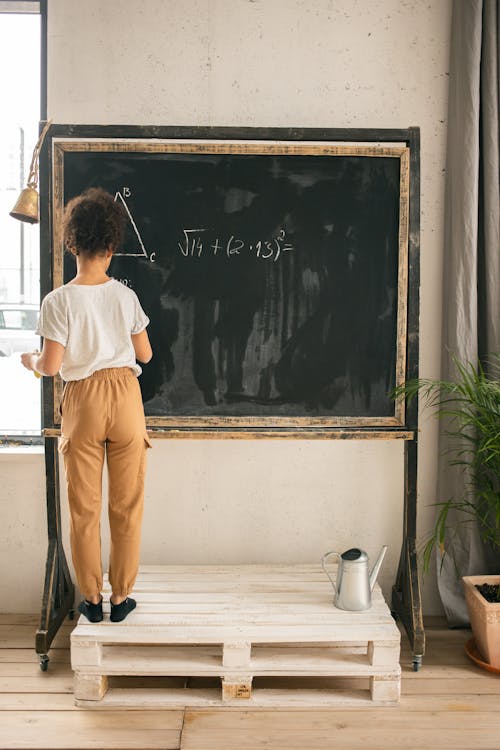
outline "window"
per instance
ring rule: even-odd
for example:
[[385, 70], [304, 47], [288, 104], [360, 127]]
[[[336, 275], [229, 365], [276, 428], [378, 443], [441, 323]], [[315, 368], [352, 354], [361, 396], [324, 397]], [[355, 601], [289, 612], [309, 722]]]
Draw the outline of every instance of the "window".
[[0, 433], [4, 435], [37, 435], [41, 430], [40, 380], [21, 366], [19, 353], [39, 348], [39, 340], [35, 333], [39, 304], [39, 227], [15, 220], [9, 214], [26, 183], [33, 150], [37, 140], [41, 108], [41, 25], [40, 2], [0, 2], [0, 63], [2, 74], [0, 81], [0, 100], [8, 104], [2, 108], [2, 117], [0, 121], [0, 378]]

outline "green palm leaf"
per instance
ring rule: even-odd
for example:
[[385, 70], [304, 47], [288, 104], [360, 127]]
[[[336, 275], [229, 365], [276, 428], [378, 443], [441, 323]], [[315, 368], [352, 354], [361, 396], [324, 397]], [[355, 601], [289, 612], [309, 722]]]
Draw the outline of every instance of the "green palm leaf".
[[[500, 353], [492, 355], [487, 364], [488, 375], [482, 364], [464, 363], [453, 357], [457, 377], [453, 381], [426, 379], [410, 380], [394, 389], [390, 396], [395, 399], [405, 398], [409, 403], [419, 395], [427, 408], [445, 422], [445, 433], [449, 439], [451, 447], [446, 451], [450, 465], [463, 468], [464, 496], [436, 503], [439, 509], [434, 524], [433, 534], [426, 540], [422, 551], [424, 570], [428, 570], [433, 550], [438, 546], [443, 558], [452, 549], [452, 545], [460, 526], [474, 520], [478, 521], [482, 538], [500, 552]], [[451, 522], [449, 514], [452, 509], [457, 511], [462, 520]]]

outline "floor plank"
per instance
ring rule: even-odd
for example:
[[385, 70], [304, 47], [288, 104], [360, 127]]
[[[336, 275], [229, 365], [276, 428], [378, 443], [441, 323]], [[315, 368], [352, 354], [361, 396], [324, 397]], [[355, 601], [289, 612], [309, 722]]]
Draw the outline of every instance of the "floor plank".
[[29, 662], [0, 662], [0, 680], [9, 677], [38, 677], [46, 682], [57, 676], [72, 676], [71, 666], [69, 662], [49, 661], [51, 671], [41, 672], [38, 661], [33, 660]]
[[436, 725], [430, 729], [424, 729], [407, 724], [399, 733], [392, 726], [379, 723], [374, 727], [368, 727], [364, 724], [352, 726], [342, 718], [331, 731], [321, 732], [309, 727], [300, 732], [293, 729], [264, 732], [260, 731], [252, 734], [240, 731], [236, 733], [224, 731], [210, 733], [204, 732], [193, 735], [187, 729], [183, 735], [182, 750], [232, 750], [236, 748], [244, 750], [256, 750], [260, 748], [271, 748], [275, 750], [335, 750], [399, 750], [427, 750], [438, 747], [442, 750], [498, 750], [498, 731], [473, 728], [466, 730], [454, 728], [442, 730]]
[[84, 748], [105, 748], [109, 750], [131, 750], [137, 748], [144, 750], [177, 750], [180, 746], [183, 711], [151, 712], [131, 711], [125, 714], [121, 712], [90, 712], [82, 710], [72, 712], [55, 710], [34, 712], [28, 711], [1, 711], [2, 750], [36, 749], [73, 750]]
[[74, 697], [72, 692], [62, 693], [57, 692], [53, 693], [25, 692], [4, 692], [0, 694], [0, 712], [5, 711], [13, 711], [17, 710], [26, 711], [45, 711], [78, 710], [75, 706]]
[[[39, 664], [39, 657], [34, 648], [34, 640], [30, 648], [0, 648], [0, 664], [8, 663], [12, 662], [17, 663], [34, 663]], [[69, 648], [51, 648], [49, 652], [50, 664], [59, 663], [70, 664], [70, 653]]]
[[497, 711], [476, 711], [472, 723], [468, 708], [458, 710], [455, 704], [452, 710], [415, 712], [405, 707], [355, 711], [271, 711], [222, 713], [218, 711], [187, 710], [183, 733], [182, 750], [231, 750], [236, 747], [246, 750], [263, 747], [279, 750], [295, 750], [328, 748], [373, 750], [377, 748], [401, 748], [411, 750], [426, 750], [435, 747], [458, 750], [470, 750], [474, 748], [497, 750], [500, 733], [500, 718]]
[[[0, 648], [34, 648], [35, 642], [36, 627], [30, 625], [0, 624]], [[70, 644], [70, 634], [75, 624], [66, 625], [66, 622], [57, 633], [51, 644], [52, 648], [69, 648]]]

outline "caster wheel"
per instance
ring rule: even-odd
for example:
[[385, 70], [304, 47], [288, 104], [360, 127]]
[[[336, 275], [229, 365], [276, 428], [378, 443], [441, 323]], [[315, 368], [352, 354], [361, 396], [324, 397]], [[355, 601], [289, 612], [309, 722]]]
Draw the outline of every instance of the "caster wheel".
[[75, 611], [74, 609], [70, 609], [68, 613], [68, 619], [70, 620], [74, 620], [75, 615]]
[[40, 656], [40, 667], [41, 671], [47, 671], [49, 662], [49, 658], [47, 655], [44, 655]]
[[420, 669], [422, 665], [422, 657], [418, 656], [414, 658], [413, 663], [413, 671], [417, 673]]

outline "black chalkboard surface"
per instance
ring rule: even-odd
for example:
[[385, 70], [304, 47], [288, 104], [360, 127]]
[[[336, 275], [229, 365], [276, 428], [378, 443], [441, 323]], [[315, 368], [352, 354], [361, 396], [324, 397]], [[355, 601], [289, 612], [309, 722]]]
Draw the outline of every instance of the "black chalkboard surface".
[[146, 414], [155, 425], [221, 424], [254, 425], [403, 425], [404, 415], [387, 394], [405, 375], [408, 178], [408, 150], [404, 144], [394, 145], [237, 141], [54, 139], [53, 217], [54, 286], [73, 276], [73, 259], [63, 256], [59, 225], [65, 202], [90, 186], [103, 186], [125, 205], [129, 218], [124, 244], [112, 261], [110, 274], [135, 290], [151, 322], [149, 331], [155, 356], [140, 378]]

